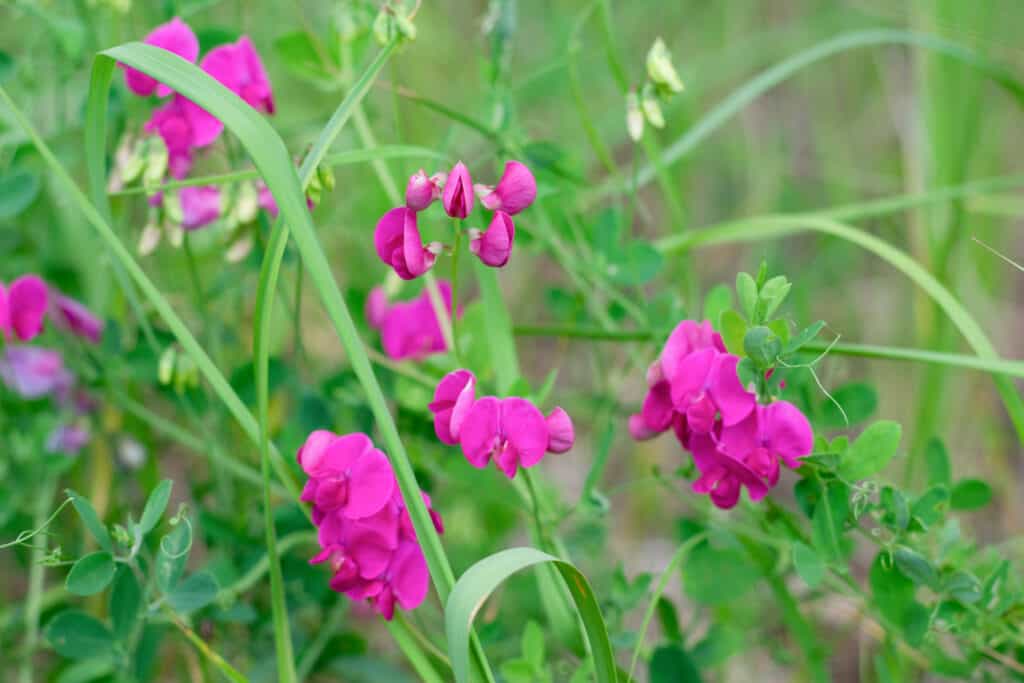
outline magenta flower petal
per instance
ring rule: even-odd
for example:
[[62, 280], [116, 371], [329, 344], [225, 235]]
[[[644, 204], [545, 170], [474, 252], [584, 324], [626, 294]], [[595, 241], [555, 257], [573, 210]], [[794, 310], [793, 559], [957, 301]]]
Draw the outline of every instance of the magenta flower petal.
[[186, 230], [195, 230], [210, 224], [220, 218], [221, 212], [221, 196], [220, 189], [216, 186], [190, 186], [181, 189], [179, 195], [182, 212], [182, 227]]
[[539, 462], [547, 452], [549, 437], [547, 426], [542, 413], [528, 400], [516, 397], [511, 397], [501, 400], [501, 430], [508, 442], [514, 449], [519, 465], [525, 468], [531, 467]]
[[403, 237], [406, 207], [397, 207], [386, 212], [377, 223], [374, 235], [374, 240], [377, 253], [381, 261], [390, 266], [393, 253], [401, 248]]
[[669, 378], [671, 390], [671, 398], [676, 410], [685, 413], [690, 404], [704, 395], [709, 375], [715, 362], [717, 352], [711, 348], [706, 348], [689, 353], [680, 360], [676, 366], [674, 373], [665, 375]]
[[2, 281], [0, 284], [0, 335], [5, 335], [9, 334], [11, 330], [10, 325], [9, 303], [7, 289]]
[[670, 378], [677, 374], [679, 363], [687, 356], [696, 351], [709, 348], [713, 348], [724, 353], [726, 349], [720, 335], [714, 331], [709, 321], [697, 322], [690, 320], [683, 320], [676, 327], [668, 338], [660, 356], [662, 367], [663, 376]]
[[480, 468], [486, 467], [491, 458], [500, 439], [501, 419], [501, 402], [497, 398], [489, 396], [477, 400], [468, 411], [461, 427], [459, 441], [466, 459], [475, 467]]
[[46, 312], [48, 308], [48, 289], [44, 281], [36, 275], [26, 275], [13, 280], [7, 293], [7, 317], [9, 326], [19, 340], [23, 341], [29, 341], [41, 333]]
[[211, 50], [202, 60], [201, 68], [255, 109], [270, 114], [274, 113], [274, 106], [270, 82], [260, 58], [248, 36], [243, 36], [235, 43], [221, 45]]
[[628, 419], [628, 429], [631, 436], [634, 440], [641, 441], [648, 440], [660, 434], [661, 432], [648, 428], [647, 422], [643, 415], [638, 413], [630, 416]]
[[183, 114], [187, 121], [190, 129], [190, 144], [194, 147], [204, 147], [213, 144], [219, 137], [224, 127], [221, 121], [201, 107], [190, 100], [183, 98], [181, 105]]
[[324, 462], [327, 449], [337, 437], [334, 433], [326, 430], [314, 430], [307, 438], [303, 445], [297, 450], [297, 461], [307, 475], [311, 477], [317, 476]]
[[515, 231], [513, 222], [510, 216], [502, 211], [496, 211], [488, 229], [470, 241], [470, 251], [478, 256], [484, 264], [493, 267], [502, 267], [507, 264], [512, 248]]
[[435, 431], [440, 441], [448, 445], [459, 443], [461, 428], [474, 402], [475, 378], [471, 371], [460, 369], [447, 374], [436, 387], [433, 400], [428, 407], [434, 414]]
[[[176, 17], [170, 21], [157, 27], [144, 38], [144, 43], [162, 48], [190, 62], [194, 62], [199, 55], [199, 45], [197, 37], [189, 26], [179, 18]], [[142, 72], [123, 64], [118, 65], [124, 70], [126, 86], [134, 93], [141, 96], [148, 96], [156, 92], [157, 96], [164, 97], [173, 92], [170, 88]]]
[[533, 175], [525, 165], [517, 161], [508, 161], [505, 166], [502, 178], [492, 192], [483, 197], [481, 201], [488, 210], [499, 210], [511, 215], [515, 215], [532, 204], [536, 197], [537, 191], [536, 182]]
[[554, 453], [565, 453], [573, 447], [575, 440], [574, 426], [570, 417], [562, 408], [557, 407], [546, 417], [546, 423], [548, 434], [548, 440], [547, 451]]
[[739, 379], [737, 372], [739, 358], [730, 354], [719, 355], [717, 366], [709, 379], [709, 391], [722, 417], [723, 424], [727, 427], [737, 423], [746, 417], [753, 410], [756, 403], [756, 396], [751, 392], [745, 389]]
[[441, 192], [435, 179], [427, 176], [423, 169], [411, 176], [406, 188], [405, 199], [407, 208], [416, 211], [421, 211], [429, 207], [432, 202], [440, 197]]
[[375, 448], [371, 448], [363, 453], [351, 467], [349, 479], [348, 501], [343, 509], [345, 516], [351, 519], [361, 519], [379, 512], [390, 499], [395, 487], [395, 479], [389, 462], [383, 452]]
[[104, 323], [85, 306], [79, 302], [64, 295], [58, 294], [55, 298], [54, 305], [55, 313], [53, 317], [56, 323], [76, 335], [93, 343], [97, 343], [101, 340]]
[[442, 197], [443, 205], [447, 214], [454, 218], [464, 219], [472, 212], [474, 201], [474, 194], [472, 181], [466, 166], [460, 161], [453, 168], [447, 177]]
[[391, 307], [387, 299], [387, 295], [382, 287], [374, 287], [367, 297], [365, 305], [365, 315], [367, 322], [372, 329], [380, 329]]
[[355, 466], [358, 460], [367, 453], [374, 449], [372, 442], [366, 434], [360, 433], [351, 433], [337, 437], [329, 443], [323, 457], [322, 467], [328, 471], [344, 473]]
[[433, 267], [436, 257], [433, 253], [424, 248], [418, 228], [416, 211], [406, 210], [403, 225], [403, 234], [402, 255], [404, 259], [405, 267], [411, 277], [409, 279], [421, 276]]
[[429, 572], [420, 546], [415, 543], [407, 542], [400, 545], [395, 552], [390, 570], [392, 589], [399, 605], [406, 610], [411, 610], [419, 606], [426, 598], [429, 587]]
[[800, 466], [799, 459], [812, 453], [814, 440], [813, 431], [808, 420], [797, 407], [787, 401], [777, 401], [763, 407], [765, 445], [773, 454], [778, 456], [789, 468], [796, 468]]
[[359, 577], [363, 579], [374, 579], [379, 577], [387, 570], [395, 550], [393, 546], [389, 544], [387, 538], [372, 528], [364, 527], [355, 522], [347, 540], [352, 560], [357, 564]]

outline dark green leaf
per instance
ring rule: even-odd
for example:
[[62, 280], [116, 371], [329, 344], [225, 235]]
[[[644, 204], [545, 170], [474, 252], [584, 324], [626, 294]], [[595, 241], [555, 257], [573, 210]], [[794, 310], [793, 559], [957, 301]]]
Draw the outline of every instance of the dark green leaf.
[[190, 576], [176, 586], [167, 596], [167, 603], [176, 611], [183, 614], [197, 610], [209, 604], [216, 598], [219, 587], [212, 575], [207, 572], [199, 572]]
[[664, 596], [660, 596], [656, 604], [656, 613], [661, 629], [664, 638], [670, 641], [680, 643], [684, 640], [680, 627], [676, 608], [673, 602]]
[[110, 552], [100, 551], [81, 557], [72, 567], [67, 577], [66, 587], [69, 592], [82, 596], [92, 595], [101, 591], [108, 585], [113, 578], [116, 570], [116, 566]]
[[173, 484], [172, 480], [163, 480], [150, 494], [145, 505], [139, 525], [139, 530], [142, 535], [146, 534], [154, 528], [160, 520], [167, 506], [170, 496]]
[[86, 528], [98, 542], [101, 548], [109, 552], [113, 553], [113, 545], [109, 534], [105, 526], [101, 523], [95, 510], [90, 502], [69, 488], [65, 493], [72, 499], [72, 503], [83, 522]]
[[927, 468], [929, 486], [942, 485], [949, 486], [952, 482], [951, 464], [946, 447], [940, 438], [934, 437], [928, 441], [925, 450], [925, 457]]
[[650, 683], [700, 683], [701, 679], [698, 669], [689, 655], [682, 647], [674, 644], [659, 647], [653, 653], [650, 661], [649, 674]]
[[191, 528], [187, 520], [183, 519], [168, 534], [162, 537], [155, 567], [157, 583], [158, 587], [165, 593], [170, 593], [177, 584], [184, 569], [192, 543], [192, 537]]
[[992, 497], [992, 490], [986, 482], [976, 479], [962, 479], [954, 485], [950, 496], [950, 505], [953, 509], [962, 510], [971, 510], [981, 508], [987, 505]]
[[843, 537], [846, 519], [849, 511], [848, 490], [846, 486], [838, 482], [833, 482], [826, 487], [824, 494], [817, 502], [812, 519], [812, 539], [819, 556], [824, 560], [831, 563], [839, 562], [845, 554], [845, 545]]
[[[843, 417], [844, 411], [850, 426], [859, 424], [870, 418], [877, 408], [877, 392], [871, 385], [860, 382], [853, 382], [844, 385], [835, 390], [832, 394], [833, 401], [826, 398], [821, 404], [821, 421], [823, 426], [827, 428], [845, 428], [847, 424]], [[837, 403], [842, 407], [843, 411], [838, 410]]]
[[140, 612], [143, 597], [141, 588], [133, 571], [128, 566], [122, 566], [116, 575], [111, 592], [108, 611], [111, 619], [114, 634], [118, 640], [125, 641], [129, 640], [132, 634]]
[[902, 430], [898, 423], [891, 421], [878, 421], [869, 426], [846, 451], [842, 456], [839, 471], [840, 475], [849, 480], [859, 480], [872, 476], [883, 469], [895, 454], [899, 446]]
[[811, 477], [800, 479], [794, 486], [794, 496], [801, 510], [807, 518], [811, 518], [822, 494], [822, 486], [819, 479]]
[[814, 550], [803, 543], [797, 542], [793, 544], [793, 558], [794, 566], [798, 574], [808, 586], [815, 587], [821, 582], [825, 575], [826, 571], [826, 565]]
[[869, 582], [875, 604], [883, 615], [890, 621], [899, 623], [906, 608], [913, 601], [915, 591], [914, 584], [896, 569], [886, 550], [882, 550], [877, 555], [871, 567], [869, 574]]
[[916, 584], [923, 585], [933, 588], [937, 588], [937, 581], [938, 577], [935, 569], [925, 557], [916, 551], [906, 547], [900, 546], [893, 552], [896, 568], [905, 576]]
[[113, 635], [105, 625], [89, 615], [76, 610], [68, 610], [57, 615], [47, 626], [45, 630], [46, 638], [58, 653], [65, 657], [73, 659], [87, 659], [112, 655], [114, 640]]

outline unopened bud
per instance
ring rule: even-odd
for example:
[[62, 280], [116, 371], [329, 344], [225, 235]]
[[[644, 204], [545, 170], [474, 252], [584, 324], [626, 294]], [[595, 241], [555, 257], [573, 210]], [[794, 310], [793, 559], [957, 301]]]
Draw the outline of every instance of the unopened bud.
[[660, 89], [666, 90], [671, 93], [678, 93], [684, 91], [684, 86], [671, 61], [671, 56], [663, 40], [659, 36], [649, 50], [646, 61], [646, 65], [649, 78]]
[[653, 93], [646, 89], [642, 96], [641, 105], [645, 118], [656, 128], [664, 128], [665, 124], [665, 120], [659, 103]]
[[234, 209], [231, 215], [237, 223], [245, 224], [255, 220], [259, 209], [259, 195], [255, 185], [250, 183], [243, 183], [238, 186], [236, 194], [234, 198]]
[[173, 379], [176, 359], [176, 351], [173, 347], [169, 347], [161, 355], [158, 366], [158, 380], [161, 385], [169, 385]]
[[626, 97], [626, 120], [627, 130], [630, 138], [635, 142], [639, 141], [643, 137], [644, 119], [644, 115], [640, 109], [638, 97], [635, 92], [629, 92]]
[[162, 182], [168, 167], [168, 151], [163, 139], [158, 136], [147, 137], [145, 148], [145, 166], [142, 179], [143, 185], [147, 190], [153, 190]]

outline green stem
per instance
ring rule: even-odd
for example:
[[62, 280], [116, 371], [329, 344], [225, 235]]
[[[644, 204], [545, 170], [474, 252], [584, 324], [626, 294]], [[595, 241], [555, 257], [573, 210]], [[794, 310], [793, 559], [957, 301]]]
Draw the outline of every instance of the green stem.
[[458, 295], [459, 291], [458, 268], [463, 234], [460, 219], [453, 219], [455, 234], [451, 268], [451, 307], [452, 347], [457, 363], [461, 365], [457, 328]]
[[414, 671], [424, 683], [444, 683], [444, 679], [437, 673], [429, 659], [409, 631], [404, 620], [396, 618], [386, 622], [388, 630], [397, 645], [406, 657]]
[[[39, 620], [41, 609], [45, 569], [43, 562], [46, 550], [45, 543], [36, 543], [32, 548], [29, 560], [28, 588], [25, 600], [25, 631], [23, 659], [19, 669], [19, 682], [24, 683], [33, 683], [33, 657], [39, 641]], [[45, 524], [53, 497], [56, 481], [48, 477], [35, 500], [35, 507], [33, 515], [33, 528], [38, 529]]]
[[165, 610], [170, 619], [186, 638], [223, 676], [233, 683], [248, 683], [248, 679], [216, 652], [172, 611], [167, 607]]

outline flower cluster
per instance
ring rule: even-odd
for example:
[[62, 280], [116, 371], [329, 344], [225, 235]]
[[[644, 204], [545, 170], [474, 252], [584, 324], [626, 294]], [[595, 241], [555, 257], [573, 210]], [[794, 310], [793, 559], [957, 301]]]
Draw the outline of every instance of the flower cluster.
[[[421, 605], [429, 589], [428, 569], [407, 510], [402, 500], [392, 468], [386, 457], [364, 433], [353, 433], [340, 436], [325, 430], [312, 432], [297, 453], [298, 462], [308, 477], [300, 499], [312, 504], [312, 519], [317, 528], [321, 550], [310, 563], [328, 563], [332, 570], [331, 588], [355, 600], [368, 600], [386, 620], [392, 619], [396, 602], [402, 609], [409, 610]], [[444, 532], [441, 518], [431, 507], [431, 500], [424, 493], [424, 500], [438, 533]]]
[[497, 467], [510, 479], [514, 477], [519, 467], [528, 468], [540, 462], [547, 453], [563, 453], [572, 448], [575, 438], [573, 423], [565, 411], [557, 406], [546, 418], [530, 401], [518, 397], [498, 398], [493, 396], [475, 397], [476, 378], [469, 370], [461, 369], [447, 374], [437, 386], [429, 409], [434, 415], [435, 431], [440, 441], [448, 445], [460, 445], [466, 458], [473, 467], [484, 468], [493, 459]]
[[422, 169], [411, 177], [406, 189], [405, 205], [388, 210], [378, 222], [375, 232], [375, 245], [379, 258], [403, 279], [410, 280], [422, 275], [432, 268], [444, 246], [437, 242], [423, 244], [418, 225], [418, 214], [429, 207], [436, 199], [441, 199], [445, 211], [451, 218], [466, 219], [472, 212], [476, 195], [486, 209], [495, 212], [487, 230], [469, 229], [470, 249], [485, 265], [502, 268], [509, 260], [515, 232], [512, 216], [527, 208], [536, 198], [536, 182], [528, 167], [517, 161], [508, 161], [499, 184], [493, 187], [480, 184], [474, 185], [468, 170], [462, 162], [458, 162], [448, 174], [438, 173], [428, 176]]
[[[370, 293], [366, 302], [366, 318], [370, 326], [380, 332], [384, 352], [394, 360], [420, 360], [430, 354], [445, 352], [448, 348], [441, 329], [441, 325], [427, 289], [423, 290], [417, 298], [406, 302], [390, 303], [384, 288], [376, 287]], [[447, 315], [452, 316], [451, 285], [445, 281], [438, 281], [437, 286]]]
[[651, 438], [671, 428], [682, 446], [691, 452], [701, 476], [692, 484], [695, 492], [708, 494], [715, 505], [726, 510], [738, 502], [741, 488], [746, 487], [752, 500], [760, 500], [779, 480], [779, 460], [792, 469], [799, 466], [799, 459], [809, 454], [813, 446], [813, 433], [807, 418], [793, 405], [785, 401], [758, 403], [756, 395], [743, 386], [736, 371], [740, 358], [727, 352], [721, 337], [706, 320], [700, 324], [686, 319], [673, 330], [659, 357], [647, 371], [648, 390], [640, 412], [629, 419], [629, 431], [638, 440]]

